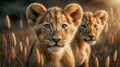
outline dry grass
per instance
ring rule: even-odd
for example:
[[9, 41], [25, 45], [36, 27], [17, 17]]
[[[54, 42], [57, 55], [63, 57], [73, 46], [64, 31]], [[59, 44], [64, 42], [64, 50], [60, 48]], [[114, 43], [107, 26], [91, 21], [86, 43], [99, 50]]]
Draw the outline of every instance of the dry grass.
[[29, 44], [29, 39], [27, 35], [26, 37], [26, 45], [28, 48]]
[[117, 50], [115, 50], [113, 57], [114, 62], [116, 62], [117, 58]]
[[96, 64], [96, 67], [99, 67], [99, 61], [97, 57], [95, 58], [96, 62], [95, 60]]
[[108, 23], [105, 27], [104, 31], [102, 32], [101, 37], [100, 37], [98, 42], [97, 42], [95, 46], [91, 46], [92, 48], [92, 53], [90, 59], [90, 67], [97, 67], [98, 65], [98, 58], [99, 60], [99, 67], [120, 67], [120, 63], [119, 65], [120, 59], [120, 53], [119, 55], [120, 51], [120, 49], [119, 42], [120, 44], [119, 38], [120, 40], [120, 34], [119, 36], [120, 32], [120, 8], [111, 8], [107, 11], [109, 12], [109, 16]]
[[38, 47], [36, 50], [36, 59], [39, 64], [40, 62], [40, 55]]
[[19, 47], [21, 53], [23, 50], [23, 45], [21, 41], [20, 42]]
[[16, 45], [17, 41], [16, 43], [16, 37], [13, 31], [11, 34], [11, 37], [12, 43], [15, 47]]
[[110, 63], [110, 58], [111, 57], [107, 56], [105, 64], [105, 67], [109, 67]]
[[15, 48], [13, 46], [11, 49], [11, 56], [12, 60], [15, 60], [16, 56]]
[[11, 25], [10, 20], [8, 14], [6, 17], [6, 26], [9, 30]]
[[6, 20], [5, 27], [4, 25], [2, 29], [0, 29], [1, 34], [0, 32], [0, 67], [25, 67], [25, 66], [27, 59], [28, 57], [29, 59], [30, 49], [31, 49], [33, 44], [35, 40], [33, 33], [31, 29], [27, 24], [22, 22], [22, 20], [20, 20], [20, 22], [13, 23], [9, 21], [11, 21], [9, 17], [10, 16], [6, 16]]
[[23, 29], [23, 23], [21, 19], [20, 21], [20, 25], [19, 23], [20, 29]]
[[25, 45], [24, 50], [24, 55], [23, 53], [24, 57], [24, 64], [26, 62], [27, 58], [27, 47]]

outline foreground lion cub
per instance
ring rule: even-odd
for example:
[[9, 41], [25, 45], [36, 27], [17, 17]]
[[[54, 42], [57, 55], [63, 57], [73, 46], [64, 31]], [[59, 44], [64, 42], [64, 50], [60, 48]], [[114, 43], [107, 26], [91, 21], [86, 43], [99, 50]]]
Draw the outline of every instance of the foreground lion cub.
[[32, 53], [30, 57], [29, 63], [29, 67], [75, 67], [74, 57], [72, 51], [70, 47], [70, 44], [73, 38], [78, 26], [80, 25], [80, 23], [83, 13], [82, 9], [79, 5], [74, 3], [67, 5], [64, 9], [64, 10], [60, 8], [56, 7], [54, 7], [47, 9], [41, 4], [37, 3], [33, 3], [29, 5], [26, 11], [26, 16], [28, 21], [33, 28], [33, 29], [35, 32], [39, 41], [38, 40], [34, 46]]
[[89, 66], [89, 57], [91, 52], [90, 45], [95, 44], [99, 36], [99, 35], [103, 29], [105, 24], [106, 24], [108, 17], [107, 12], [103, 10], [99, 10], [101, 11], [97, 11], [94, 15], [92, 12], [86, 12], [83, 14], [83, 18], [82, 19], [81, 24], [78, 29], [77, 33], [76, 33], [73, 41], [72, 42], [71, 46], [74, 53], [75, 60], [76, 62], [76, 66], [90, 67]]

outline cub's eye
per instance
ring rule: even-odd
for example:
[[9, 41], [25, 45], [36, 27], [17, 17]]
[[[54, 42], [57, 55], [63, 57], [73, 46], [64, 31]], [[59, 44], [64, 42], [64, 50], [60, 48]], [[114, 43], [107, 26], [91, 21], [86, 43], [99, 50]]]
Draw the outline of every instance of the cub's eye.
[[46, 29], [50, 29], [50, 24], [46, 24], [44, 25], [43, 25]]
[[87, 28], [87, 26], [86, 25], [82, 25], [82, 28]]
[[69, 26], [66, 24], [62, 24], [62, 28], [65, 29]]
[[97, 24], [95, 24], [94, 26], [96, 29], [97, 25]]

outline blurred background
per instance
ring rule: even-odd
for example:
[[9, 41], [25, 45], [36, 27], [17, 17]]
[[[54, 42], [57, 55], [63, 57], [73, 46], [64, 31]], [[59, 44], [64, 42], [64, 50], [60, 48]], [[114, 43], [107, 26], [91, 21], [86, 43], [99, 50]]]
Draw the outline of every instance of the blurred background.
[[[105, 10], [108, 12], [109, 16], [108, 22], [105, 27], [100, 37], [98, 42], [93, 46], [91, 46], [92, 50], [92, 52], [90, 58], [90, 63], [89, 61], [90, 67], [120, 67], [120, 34], [120, 0], [0, 0], [0, 67], [20, 67], [24, 67], [28, 64], [26, 62], [29, 57], [30, 51], [31, 48], [32, 50], [32, 45], [33, 45], [36, 39], [34, 36], [34, 33], [31, 28], [28, 24], [26, 20], [25, 13], [26, 9], [28, 5], [34, 2], [36, 2], [40, 3], [44, 5], [48, 8], [53, 6], [57, 6], [63, 8], [68, 4], [71, 3], [76, 3], [80, 4], [83, 9], [84, 13], [86, 11], [91, 11], [95, 13], [96, 11], [101, 10]], [[11, 24], [11, 28], [9, 30], [6, 26], [6, 15], [9, 15]], [[12, 33], [14, 33], [16, 42], [16, 46], [11, 45], [12, 43], [12, 37], [11, 39]], [[17, 48], [21, 48], [19, 46], [22, 42], [22, 48], [23, 52], [19, 52], [21, 51]], [[15, 56], [18, 58], [13, 61], [10, 57], [12, 57]], [[3, 45], [7, 45], [7, 47], [3, 47]], [[13, 50], [11, 47], [11, 46], [14, 48]], [[21, 19], [22, 21], [19, 20]]]
[[84, 11], [94, 11], [94, 12], [99, 9], [107, 9], [107, 10], [111, 7], [119, 7], [120, 5], [120, 0], [49, 0], [51, 1], [45, 0], [16, 0], [18, 1], [14, 0], [10, 1], [12, 0], [0, 0], [0, 21], [5, 21], [3, 20], [5, 16], [5, 15], [9, 15], [11, 18], [11, 19], [15, 20], [21, 18], [25, 18], [25, 11], [27, 6], [31, 3], [36, 2], [41, 3], [47, 7], [48, 8], [54, 6], [58, 6], [64, 8], [67, 4], [72, 3], [77, 3], [81, 5], [83, 7]]

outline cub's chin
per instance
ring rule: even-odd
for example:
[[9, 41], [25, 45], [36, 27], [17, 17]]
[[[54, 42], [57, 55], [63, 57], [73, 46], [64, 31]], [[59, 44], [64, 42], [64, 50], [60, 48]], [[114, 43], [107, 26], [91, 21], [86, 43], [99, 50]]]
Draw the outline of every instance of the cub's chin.
[[95, 45], [95, 44], [97, 40], [97, 38], [93, 38], [88, 37], [84, 38], [84, 40], [87, 44], [91, 45]]
[[63, 51], [64, 47], [54, 46], [50, 47], [47, 48], [49, 52], [54, 53], [58, 53], [62, 51]]
[[47, 46], [48, 51], [52, 53], [58, 53], [62, 51], [63, 51], [63, 50], [65, 46], [64, 44], [53, 44], [55, 45]]
[[91, 45], [95, 45], [96, 41], [87, 41], [85, 42]]

